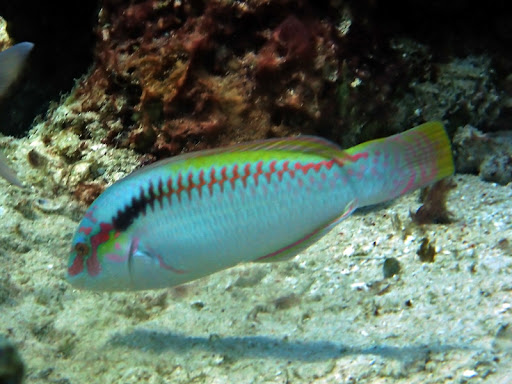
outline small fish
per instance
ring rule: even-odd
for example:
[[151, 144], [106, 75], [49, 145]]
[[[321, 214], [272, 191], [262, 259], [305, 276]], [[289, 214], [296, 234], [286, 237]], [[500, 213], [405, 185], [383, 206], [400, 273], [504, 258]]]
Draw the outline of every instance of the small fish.
[[315, 137], [299, 137], [261, 141], [225, 148], [191, 153], [164, 160], [139, 170], [114, 184], [95, 200], [80, 223], [72, 243], [67, 273], [69, 280], [74, 287], [101, 291], [142, 290], [175, 286], [245, 262], [253, 261], [272, 262], [291, 258], [326, 234], [331, 228], [358, 208], [386, 201], [437, 181], [454, 173], [454, 168], [449, 139], [441, 123], [429, 122], [400, 134], [367, 142], [344, 151], [327, 140]]
[[[5, 93], [18, 76], [29, 53], [33, 47], [33, 44], [29, 42], [24, 42], [15, 45], [8, 49], [0, 52], [0, 97]], [[7, 166], [7, 160], [4, 155], [0, 153], [0, 176], [2, 177], [12, 184], [21, 187], [23, 186], [17, 177], [14, 171]]]

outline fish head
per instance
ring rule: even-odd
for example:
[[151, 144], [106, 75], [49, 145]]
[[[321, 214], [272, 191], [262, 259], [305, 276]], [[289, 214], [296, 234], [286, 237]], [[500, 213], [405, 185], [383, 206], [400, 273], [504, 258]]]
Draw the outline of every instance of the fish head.
[[75, 288], [103, 291], [114, 291], [130, 289], [132, 282], [130, 267], [132, 248], [131, 236], [128, 232], [117, 230], [113, 224], [101, 221], [94, 216], [94, 204], [88, 211], [79, 226], [74, 236], [71, 247], [67, 271], [67, 279]]

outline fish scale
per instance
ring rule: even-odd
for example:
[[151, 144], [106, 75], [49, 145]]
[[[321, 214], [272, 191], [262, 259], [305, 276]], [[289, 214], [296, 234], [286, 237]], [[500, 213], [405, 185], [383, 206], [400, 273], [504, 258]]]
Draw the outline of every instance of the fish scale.
[[131, 290], [159, 288], [181, 284], [246, 261], [277, 261], [292, 257], [323, 236], [337, 223], [359, 207], [388, 200], [452, 174], [453, 164], [449, 142], [441, 123], [427, 123], [405, 133], [365, 143], [344, 151], [327, 141], [316, 137], [305, 137], [271, 140], [238, 145], [233, 147], [193, 153], [162, 161], [137, 171], [107, 189], [89, 208], [73, 239], [67, 277], [75, 287], [99, 290]]
[[[304, 175], [311, 169], [318, 173], [323, 166], [329, 171], [333, 165], [335, 161], [321, 161], [317, 163], [302, 164], [296, 161], [290, 169], [290, 160], [283, 161], [269, 160], [265, 162], [261, 160], [254, 164], [247, 163], [241, 167], [243, 171], [242, 177], [238, 172], [238, 163], [231, 166], [213, 167], [208, 170], [201, 169], [197, 171], [190, 171], [184, 175], [179, 171], [176, 177], [170, 176], [165, 179], [159, 178], [156, 182], [148, 178], [147, 185], [141, 185], [138, 196], [133, 196], [130, 203], [118, 212], [117, 217], [113, 219], [115, 227], [119, 229], [125, 229], [139, 213], [145, 214], [147, 208], [154, 209], [156, 201], [162, 209], [163, 198], [172, 200], [174, 195], [180, 204], [184, 192], [190, 201], [193, 192], [197, 192], [197, 198], [201, 199], [204, 193], [209, 193], [212, 197], [214, 185], [218, 185], [219, 193], [224, 193], [226, 183], [230, 185], [231, 191], [235, 193], [235, 188], [247, 188], [247, 179], [252, 178], [254, 187], [259, 187], [261, 182], [271, 184], [273, 178], [277, 178], [276, 182], [282, 182], [285, 174], [292, 180], [295, 176], [295, 172], [302, 171]], [[324, 173], [319, 175], [323, 180], [328, 177]], [[303, 185], [304, 181], [299, 179], [299, 184]]]
[[[172, 268], [188, 271], [187, 278], [196, 271], [195, 264], [200, 264], [203, 268], [226, 267], [233, 264], [233, 260], [248, 261], [263, 257], [282, 247], [308, 235], [311, 223], [300, 220], [302, 214], [313, 216], [317, 210], [322, 214], [312, 218], [315, 227], [323, 227], [326, 220], [331, 221], [338, 217], [339, 211], [331, 208], [331, 204], [345, 204], [345, 197], [340, 194], [336, 201], [332, 201], [332, 191], [325, 187], [320, 173], [324, 167], [313, 167], [316, 163], [306, 163], [302, 166], [307, 170], [295, 174], [293, 178], [288, 174], [283, 185], [283, 179], [279, 180], [276, 173], [270, 173], [270, 168], [273, 163], [276, 170], [282, 168], [273, 159], [249, 164], [248, 171], [234, 181], [233, 186], [228, 183], [228, 174], [226, 166], [216, 170], [216, 175], [226, 175], [215, 179], [211, 194], [206, 187], [201, 198], [197, 189], [182, 182], [182, 190], [164, 201], [162, 208], [148, 210], [140, 225], [146, 220], [155, 223], [150, 232], [137, 236], [145, 239], [152, 252], [163, 249], [170, 244], [178, 254], [173, 259]], [[312, 193], [319, 194], [324, 191], [324, 204], [318, 199], [315, 205], [310, 197]], [[145, 224], [139, 228], [134, 224], [133, 232], [146, 230]], [[222, 253], [222, 260], [211, 256], [216, 253]], [[165, 214], [171, 210], [175, 211], [172, 216]], [[239, 251], [245, 248], [244, 255]], [[269, 205], [269, 196], [273, 203]], [[229, 244], [223, 239], [230, 239]], [[172, 232], [173, 238], [168, 237]]]

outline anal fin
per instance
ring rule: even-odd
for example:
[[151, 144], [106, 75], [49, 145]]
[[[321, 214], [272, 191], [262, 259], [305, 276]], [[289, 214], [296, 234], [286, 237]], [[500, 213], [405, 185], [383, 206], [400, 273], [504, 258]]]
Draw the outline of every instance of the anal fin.
[[279, 250], [254, 260], [254, 262], [277, 262], [286, 261], [292, 258], [307, 248], [329, 232], [332, 228], [351, 214], [352, 214], [357, 207], [357, 200], [355, 199], [347, 204], [342, 214], [334, 220], [329, 222], [303, 237], [299, 240]]

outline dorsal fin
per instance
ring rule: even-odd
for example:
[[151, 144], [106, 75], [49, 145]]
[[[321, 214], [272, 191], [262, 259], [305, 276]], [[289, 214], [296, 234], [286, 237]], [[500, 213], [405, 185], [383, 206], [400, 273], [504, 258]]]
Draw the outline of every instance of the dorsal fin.
[[[323, 157], [330, 158], [334, 156], [339, 156], [341, 151], [340, 147], [328, 140], [314, 136], [301, 136], [295, 137], [269, 139], [237, 144], [230, 147], [220, 148], [220, 152], [252, 151], [267, 150], [273, 150], [289, 152], [312, 153]], [[218, 151], [215, 149], [211, 151]]]
[[339, 146], [328, 140], [314, 136], [301, 136], [297, 137], [280, 138], [261, 140], [237, 144], [230, 146], [204, 150], [187, 153], [161, 160], [135, 171], [132, 175], [164, 165], [176, 163], [192, 159], [197, 159], [213, 155], [240, 152], [267, 151], [277, 151], [310, 154], [314, 154], [326, 159], [345, 158], [346, 154]]

